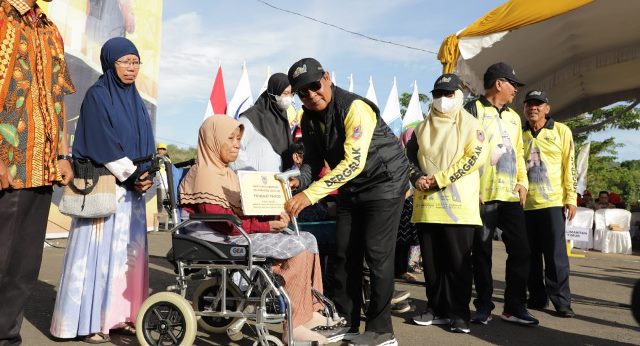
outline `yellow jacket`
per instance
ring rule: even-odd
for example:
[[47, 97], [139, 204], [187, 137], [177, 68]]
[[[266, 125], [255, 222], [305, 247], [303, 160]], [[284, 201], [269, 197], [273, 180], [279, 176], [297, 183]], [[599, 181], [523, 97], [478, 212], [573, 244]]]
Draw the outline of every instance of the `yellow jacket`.
[[[417, 126], [414, 135], [407, 148], [407, 152], [410, 162], [418, 164], [422, 174], [433, 175], [440, 189], [425, 191], [415, 190], [413, 212], [411, 222], [449, 224], [482, 225], [479, 210], [479, 169], [486, 159], [485, 136], [481, 128], [480, 122], [463, 109], [453, 114], [443, 114], [432, 108], [429, 117]], [[415, 140], [418, 147], [417, 153], [409, 148]]]
[[574, 156], [574, 148], [571, 130], [565, 125], [557, 122], [549, 118], [543, 127], [536, 134], [527, 122], [524, 127], [523, 134], [524, 148], [529, 184], [529, 188], [525, 206], [525, 210], [533, 210], [551, 207], [558, 207], [568, 204], [576, 206], [577, 202], [576, 188], [577, 178]]
[[522, 126], [519, 115], [512, 109], [506, 106], [499, 110], [488, 101], [485, 97], [481, 96], [478, 100], [468, 102], [465, 108], [481, 122], [487, 140], [485, 144], [488, 148], [487, 158], [484, 165], [480, 170], [480, 195], [484, 202], [495, 201], [516, 202], [520, 200], [518, 194], [513, 192], [517, 183], [528, 189], [528, 183], [523, 155]]

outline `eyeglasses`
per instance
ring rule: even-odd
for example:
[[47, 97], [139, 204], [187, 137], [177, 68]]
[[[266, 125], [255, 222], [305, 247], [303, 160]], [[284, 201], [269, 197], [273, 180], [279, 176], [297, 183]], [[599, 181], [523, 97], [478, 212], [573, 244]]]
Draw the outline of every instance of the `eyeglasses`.
[[309, 97], [309, 93], [312, 92], [316, 92], [322, 88], [321, 80], [320, 80], [313, 82], [306, 85], [298, 89], [297, 94], [301, 97]]
[[139, 69], [142, 62], [138, 61], [121, 61], [117, 60], [119, 61], [114, 62], [118, 65], [122, 67], [130, 68], [132, 67], [135, 69]]

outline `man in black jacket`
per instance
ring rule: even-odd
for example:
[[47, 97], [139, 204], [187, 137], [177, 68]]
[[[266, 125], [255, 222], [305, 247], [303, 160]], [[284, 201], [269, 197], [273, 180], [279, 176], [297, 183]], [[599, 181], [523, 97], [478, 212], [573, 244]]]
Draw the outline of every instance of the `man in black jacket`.
[[[353, 345], [397, 345], [392, 326], [390, 312], [394, 283], [394, 257], [396, 237], [405, 192], [408, 188], [408, 162], [397, 138], [381, 118], [378, 108], [370, 101], [335, 86], [331, 83], [330, 76], [314, 58], [305, 58], [293, 64], [287, 73], [293, 90], [301, 99], [304, 111], [301, 122], [305, 154], [299, 179], [293, 181], [291, 185], [305, 191], [297, 193], [286, 205], [286, 211], [295, 216], [307, 206], [316, 202], [334, 190], [339, 189], [336, 237], [336, 253], [328, 267], [329, 281], [326, 285], [328, 293], [351, 327], [348, 334]], [[367, 323], [364, 334], [357, 335], [360, 321], [362, 273], [363, 257], [369, 266], [371, 278], [371, 299], [367, 314]], [[331, 169], [324, 177], [317, 178], [326, 161]]]

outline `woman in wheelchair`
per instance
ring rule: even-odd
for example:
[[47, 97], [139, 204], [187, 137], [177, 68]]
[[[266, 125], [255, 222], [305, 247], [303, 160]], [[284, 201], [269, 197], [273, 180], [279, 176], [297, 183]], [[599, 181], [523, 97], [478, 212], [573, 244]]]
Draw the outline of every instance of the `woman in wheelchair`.
[[[227, 116], [216, 115], [206, 119], [199, 131], [197, 162], [188, 172], [179, 187], [180, 203], [185, 211], [191, 214], [206, 213], [225, 214], [234, 214], [242, 218], [242, 228], [252, 237], [254, 255], [275, 259], [272, 266], [273, 273], [281, 277], [285, 288], [293, 306], [292, 323], [293, 328], [292, 335], [295, 341], [316, 341], [321, 344], [327, 343], [327, 338], [311, 329], [327, 324], [327, 318], [318, 312], [323, 309], [322, 304], [314, 299], [312, 288], [322, 292], [322, 282], [317, 243], [312, 234], [303, 231], [297, 236], [286, 233], [289, 217], [284, 211], [278, 218], [244, 216], [241, 207], [240, 188], [237, 175], [227, 166], [238, 157], [243, 128], [241, 123]], [[231, 224], [221, 223], [212, 223], [207, 226], [217, 231], [205, 230], [192, 230], [189, 235], [207, 240], [240, 243], [245, 241]]]

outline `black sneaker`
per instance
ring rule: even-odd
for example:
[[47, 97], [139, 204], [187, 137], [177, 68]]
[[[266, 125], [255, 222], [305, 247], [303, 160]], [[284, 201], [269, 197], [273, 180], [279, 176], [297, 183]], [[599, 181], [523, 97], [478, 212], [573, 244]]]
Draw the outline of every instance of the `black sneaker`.
[[487, 325], [490, 320], [491, 322], [492, 318], [491, 312], [479, 311], [477, 311], [473, 313], [472, 312], [470, 321], [473, 323]]
[[352, 339], [349, 343], [350, 346], [397, 346], [398, 343], [395, 337], [392, 333], [378, 333], [370, 331], [365, 331], [364, 333]]
[[438, 316], [435, 315], [432, 310], [429, 309], [419, 315], [413, 317], [413, 321], [418, 325], [424, 326], [435, 325], [442, 325], [451, 323], [451, 319]]
[[558, 316], [566, 318], [571, 318], [575, 316], [575, 313], [570, 306], [559, 306], [556, 310]]
[[408, 311], [411, 310], [411, 307], [409, 303], [405, 301], [403, 301], [396, 304], [393, 304], [391, 307], [391, 312], [394, 313], [403, 313]]
[[326, 338], [328, 343], [331, 343], [343, 340], [350, 330], [350, 327], [336, 327], [332, 328], [331, 327], [327, 328], [317, 328], [311, 329], [318, 333]]
[[539, 320], [532, 316], [528, 311], [524, 310], [523, 312], [517, 313], [512, 313], [504, 311], [501, 316], [502, 320], [509, 322], [525, 325], [529, 325], [533, 326], [539, 324]]
[[461, 318], [454, 318], [450, 325], [450, 331], [456, 333], [463, 333], [467, 334], [470, 333], [470, 329], [469, 324], [468, 322]]
[[397, 291], [395, 289], [391, 300], [391, 304], [393, 305], [403, 301], [409, 298], [410, 296], [410, 292], [406, 291]]

